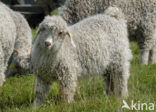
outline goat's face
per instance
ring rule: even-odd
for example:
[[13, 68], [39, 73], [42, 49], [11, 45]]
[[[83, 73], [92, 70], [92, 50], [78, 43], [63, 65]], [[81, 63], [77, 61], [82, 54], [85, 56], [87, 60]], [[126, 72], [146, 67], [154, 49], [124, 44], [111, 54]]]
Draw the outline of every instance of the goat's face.
[[[34, 38], [33, 42], [35, 42], [37, 46], [38, 46], [42, 49], [46, 50], [47, 51], [58, 51], [61, 46], [63, 42], [66, 37], [71, 37], [70, 34], [68, 30], [67, 24], [60, 16], [56, 16], [50, 17], [49, 16], [44, 19], [44, 20], [40, 25], [37, 33], [35, 38]], [[72, 41], [72, 38], [71, 39]]]
[[52, 26], [54, 27], [48, 28], [44, 28], [40, 29], [40, 34], [39, 32], [38, 41], [39, 47], [43, 49], [50, 50], [59, 49], [62, 44], [63, 41], [66, 36], [66, 32], [62, 29], [57, 29], [59, 28]]

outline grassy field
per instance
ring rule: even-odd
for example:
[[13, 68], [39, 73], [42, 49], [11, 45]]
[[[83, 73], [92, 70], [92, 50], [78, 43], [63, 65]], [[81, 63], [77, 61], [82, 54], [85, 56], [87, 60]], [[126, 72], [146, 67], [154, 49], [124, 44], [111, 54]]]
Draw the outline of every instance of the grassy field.
[[[131, 75], [128, 82], [129, 93], [129, 97], [126, 99], [124, 99], [128, 104], [131, 104], [131, 101], [143, 103], [154, 103], [155, 105], [155, 111], [146, 111], [148, 110], [140, 111], [136, 111], [132, 110], [122, 109], [121, 108], [123, 104], [123, 99], [122, 98], [115, 98], [112, 96], [108, 96], [104, 95], [104, 91], [103, 84], [101, 76], [92, 77], [84, 78], [85, 79], [79, 81], [79, 87], [75, 95], [75, 100], [72, 104], [67, 104], [63, 103], [57, 99], [59, 99], [59, 87], [57, 83], [55, 81], [51, 87], [51, 90], [47, 99], [43, 105], [37, 108], [36, 109], [33, 105], [33, 101], [35, 96], [34, 92], [35, 82], [34, 76], [31, 74], [26, 76], [24, 75], [20, 76], [16, 75], [17, 76], [7, 78], [6, 81], [2, 87], [0, 87], [0, 112], [156, 112], [156, 65], [152, 65], [144, 66], [139, 64], [139, 53], [136, 42], [131, 42], [131, 47], [133, 54], [133, 59], [131, 62], [131, 67], [130, 71]], [[57, 14], [57, 9], [50, 14], [52, 15]], [[36, 30], [32, 30], [33, 36], [35, 35]]]
[[[128, 104], [131, 104], [131, 101], [142, 103], [154, 103], [155, 105], [155, 111], [150, 111], [146, 110], [142, 111], [129, 110], [125, 109], [121, 109], [121, 108], [123, 104], [123, 100], [122, 98], [115, 98], [112, 96], [108, 96], [104, 95], [104, 91], [103, 84], [101, 76], [92, 77], [84, 78], [85, 79], [79, 81], [79, 87], [75, 95], [75, 100], [72, 104], [67, 104], [63, 103], [57, 99], [59, 99], [59, 87], [57, 83], [55, 81], [51, 87], [51, 90], [47, 99], [44, 104], [40, 107], [36, 108], [33, 105], [33, 101], [35, 96], [34, 92], [35, 82], [34, 76], [31, 74], [26, 76], [24, 75], [20, 76], [16, 75], [17, 76], [7, 78], [6, 81], [2, 87], [0, 87], [0, 112], [156, 112], [156, 65], [152, 65], [144, 66], [139, 64], [139, 53], [136, 42], [131, 42], [131, 47], [133, 54], [133, 59], [131, 62], [131, 67], [130, 71], [131, 75], [128, 82], [129, 93], [129, 97], [126, 99], [124, 99]], [[57, 9], [50, 14], [52, 15], [57, 14]], [[33, 36], [35, 35], [36, 29], [34, 29], [33, 31], [32, 29]]]
[[[75, 100], [73, 103], [69, 104], [62, 103], [57, 99], [59, 98], [58, 85], [55, 81], [51, 88], [51, 90], [47, 99], [44, 104], [40, 107], [36, 108], [33, 105], [33, 100], [35, 95], [34, 93], [35, 81], [34, 76], [30, 74], [30, 75], [25, 76], [25, 75], [20, 76], [16, 76], [7, 78], [5, 83], [4, 83], [3, 87], [0, 87], [0, 112], [55, 112], [138, 112], [136, 111], [131, 111], [124, 109], [122, 110], [121, 108], [123, 104], [122, 101], [123, 99], [119, 98], [115, 98], [112, 96], [108, 96], [104, 95], [103, 91], [104, 91], [102, 79], [100, 76], [94, 77], [89, 77], [79, 81], [79, 86], [78, 90], [75, 95]], [[156, 104], [156, 69], [156, 65], [152, 65], [144, 66], [139, 64], [139, 53], [136, 42], [131, 42], [131, 48], [133, 52], [133, 59], [131, 63], [131, 74], [128, 85], [129, 91], [129, 97], [123, 100], [127, 101], [129, 105], [133, 99], [135, 103], [139, 101], [143, 103], [152, 103]], [[33, 35], [35, 34], [35, 30], [33, 30]], [[147, 111], [142, 111], [145, 112], [149, 112]], [[155, 108], [155, 111], [151, 112], [156, 112]], [[155, 106], [156, 109], [156, 105]]]

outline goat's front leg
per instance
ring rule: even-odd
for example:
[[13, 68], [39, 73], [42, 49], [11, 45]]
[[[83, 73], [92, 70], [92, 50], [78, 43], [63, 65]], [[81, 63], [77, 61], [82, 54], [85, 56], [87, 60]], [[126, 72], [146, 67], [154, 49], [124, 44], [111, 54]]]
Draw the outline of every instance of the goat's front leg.
[[46, 98], [50, 88], [50, 84], [45, 82], [42, 80], [37, 76], [36, 77], [37, 81], [36, 79], [36, 88], [35, 89], [36, 97], [34, 101], [34, 105], [37, 106], [38, 106], [44, 103], [44, 101]]

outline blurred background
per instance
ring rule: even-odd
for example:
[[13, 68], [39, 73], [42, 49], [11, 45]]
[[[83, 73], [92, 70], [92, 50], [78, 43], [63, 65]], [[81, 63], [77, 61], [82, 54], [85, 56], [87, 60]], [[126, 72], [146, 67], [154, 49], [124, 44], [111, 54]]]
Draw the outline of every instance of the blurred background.
[[31, 27], [35, 28], [44, 18], [44, 16], [49, 15], [50, 15], [51, 12], [59, 7], [64, 4], [65, 0], [0, 0], [2, 2], [9, 6], [10, 8], [16, 11], [18, 11], [24, 15], [28, 22]]

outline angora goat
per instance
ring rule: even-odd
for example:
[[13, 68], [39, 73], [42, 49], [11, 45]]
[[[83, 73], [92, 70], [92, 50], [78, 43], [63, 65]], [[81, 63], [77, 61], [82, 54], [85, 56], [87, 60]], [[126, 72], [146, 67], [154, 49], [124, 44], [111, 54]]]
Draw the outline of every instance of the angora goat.
[[3, 6], [3, 4], [2, 6], [0, 2], [0, 25], [1, 23], [0, 28], [0, 86], [2, 86], [2, 85], [5, 80], [5, 72], [7, 68], [9, 59], [10, 58], [14, 48], [14, 46], [16, 35], [16, 27], [14, 22], [8, 11]]
[[77, 85], [77, 81], [78, 77], [82, 77], [86, 75], [94, 75], [101, 74], [104, 78], [106, 85], [106, 91], [108, 94], [112, 93], [118, 96], [128, 96], [127, 82], [129, 75], [129, 70], [130, 62], [129, 62], [132, 57], [131, 51], [129, 47], [129, 43], [128, 39], [126, 22], [122, 13], [121, 14], [121, 10], [115, 7], [109, 7], [105, 12], [105, 14], [101, 14], [93, 16], [83, 20], [72, 26], [68, 26], [66, 22], [59, 16], [46, 17], [39, 27], [38, 32], [34, 40], [34, 44], [31, 55], [31, 59], [33, 66], [33, 70], [34, 74], [37, 79], [36, 84], [36, 94], [35, 105], [39, 105], [43, 103], [47, 95], [49, 88], [50, 84], [55, 80], [59, 80], [63, 100], [69, 103], [73, 100], [73, 98]]
[[12, 55], [9, 60], [7, 69], [6, 74], [6, 76], [9, 76], [15, 74], [26, 74], [30, 73], [30, 55], [32, 43], [32, 34], [31, 29], [23, 15], [22, 15], [18, 12], [16, 12], [12, 10], [8, 7], [2, 3], [0, 1], [0, 7], [3, 7], [10, 15], [16, 27], [14, 28], [16, 33], [16, 37], [14, 45], [14, 52], [13, 50]]

